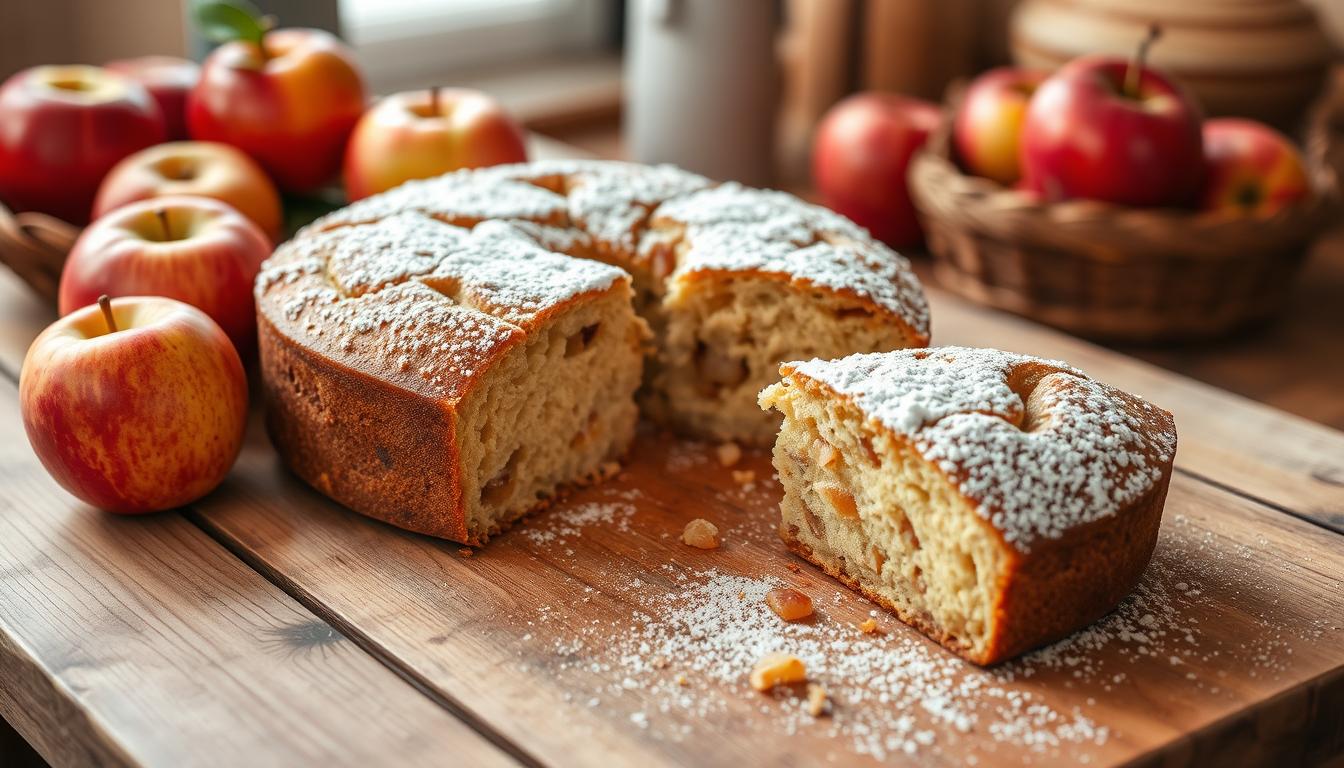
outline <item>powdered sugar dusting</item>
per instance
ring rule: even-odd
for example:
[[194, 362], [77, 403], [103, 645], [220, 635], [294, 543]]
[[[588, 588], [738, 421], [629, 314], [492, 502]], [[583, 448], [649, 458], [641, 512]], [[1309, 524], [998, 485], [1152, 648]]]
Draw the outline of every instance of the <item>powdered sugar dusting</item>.
[[[591, 659], [593, 654], [615, 662], [575, 661], [590, 671], [603, 671], [628, 689], [645, 691], [656, 705], [641, 715], [661, 727], [669, 714], [701, 719], [730, 714], [746, 703], [761, 701], [762, 724], [784, 736], [805, 728], [820, 729], [843, 748], [879, 759], [940, 749], [973, 732], [1028, 751], [1048, 752], [1066, 745], [1106, 744], [1110, 731], [1079, 709], [1063, 711], [1051, 706], [1027, 686], [1013, 685], [1021, 670], [991, 671], [977, 669], [906, 632], [870, 635], [823, 615], [815, 622], [783, 622], [764, 605], [765, 592], [784, 584], [780, 579], [744, 577], [718, 571], [686, 572], [668, 566], [681, 586], [670, 593], [645, 599], [625, 628], [594, 627], [557, 643], [556, 652], [570, 658]], [[835, 705], [829, 720], [810, 715], [792, 691], [764, 699], [746, 686], [746, 673], [757, 659], [778, 650], [796, 655], [807, 665], [809, 680], [824, 685]], [[690, 736], [692, 727], [672, 732], [673, 739]]]
[[[1140, 399], [1090, 379], [1066, 364], [993, 350], [949, 347], [856, 355], [835, 361], [814, 360], [785, 366], [852, 399], [863, 412], [893, 432], [911, 438], [922, 455], [937, 463], [1009, 542], [1026, 551], [1037, 538], [1057, 538], [1067, 529], [1110, 515], [1143, 497], [1161, 481], [1174, 456], [1177, 435], [1169, 414]], [[1023, 371], [1041, 378], [1034, 391], [1043, 420], [1027, 426], [1024, 398], [1012, 385]]]
[[629, 523], [636, 507], [625, 501], [607, 502], [590, 502], [566, 507], [553, 513], [524, 521], [520, 534], [534, 544], [553, 545], [566, 542], [579, 535], [589, 526], [600, 525], [605, 529], [626, 532], [630, 530]]
[[330, 355], [375, 375], [389, 377], [426, 394], [454, 398], [466, 380], [487, 365], [536, 320], [579, 295], [603, 291], [630, 278], [621, 270], [595, 261], [573, 259], [538, 247], [533, 235], [508, 222], [485, 222], [468, 231], [413, 212], [403, 212], [371, 224], [355, 225], [287, 242], [266, 264], [257, 280], [257, 299], [264, 312], [279, 302], [280, 316], [296, 335], [323, 342]]
[[318, 231], [374, 222], [409, 211], [465, 225], [492, 219], [522, 220], [561, 225], [567, 221], [567, 203], [564, 196], [527, 182], [502, 177], [491, 168], [489, 173], [471, 170], [458, 171], [431, 179], [410, 181], [386, 192], [361, 200], [316, 220], [308, 229]]
[[667, 201], [655, 211], [654, 225], [684, 225], [687, 249], [672, 280], [699, 271], [758, 271], [782, 274], [799, 283], [852, 294], [871, 301], [899, 317], [921, 335], [927, 336], [929, 327], [928, 307], [921, 288], [906, 259], [873, 239], [861, 227], [827, 209], [804, 202], [791, 195], [728, 183]]

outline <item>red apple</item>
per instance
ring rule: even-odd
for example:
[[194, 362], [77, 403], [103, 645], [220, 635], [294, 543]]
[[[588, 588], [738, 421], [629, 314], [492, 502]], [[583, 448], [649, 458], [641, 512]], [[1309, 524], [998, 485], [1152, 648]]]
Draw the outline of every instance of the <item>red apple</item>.
[[1155, 35], [1151, 35], [1134, 61], [1096, 55], [1071, 61], [1043, 83], [1030, 102], [1023, 128], [1021, 162], [1026, 185], [1048, 201], [1085, 198], [1132, 206], [1182, 206], [1192, 204], [1202, 186], [1203, 162], [1201, 131], [1202, 112], [1196, 102], [1182, 88], [1158, 72], [1142, 65], [1142, 52]]
[[0, 88], [0, 199], [13, 209], [42, 211], [75, 224], [87, 223], [96, 188], [108, 170], [126, 155], [164, 140], [163, 116], [145, 87], [105, 69], [85, 66], [44, 66], [28, 69], [9, 78]]
[[525, 161], [527, 157], [524, 130], [490, 96], [477, 91], [447, 88], [396, 94], [385, 98], [363, 116], [354, 130], [345, 155], [344, 178], [348, 198], [353, 201], [394, 187], [408, 180], [431, 177], [459, 169]]
[[229, 204], [256, 223], [273, 242], [279, 241], [282, 225], [281, 203], [276, 189], [259, 165], [244, 153], [228, 145], [211, 142], [171, 142], [144, 149], [124, 159], [107, 174], [95, 199], [92, 215], [97, 218], [118, 207], [139, 200], [178, 195], [192, 195], [213, 198]]
[[1295, 147], [1284, 135], [1270, 127], [1252, 120], [1233, 118], [1220, 118], [1207, 120], [1203, 126], [1203, 141], [1207, 170], [1207, 177], [1202, 208], [1242, 214], [1269, 215], [1308, 197], [1311, 191], [1302, 156]]
[[60, 485], [85, 502], [113, 513], [136, 514], [173, 508], [191, 502], [215, 488], [227, 474], [241, 447], [247, 412], [247, 382], [239, 357], [223, 331], [205, 314], [184, 303], [162, 297], [134, 297], [87, 306], [57, 321], [38, 336], [28, 351], [20, 375], [21, 412], [26, 432], [37, 456]]
[[1038, 70], [1002, 67], [987, 72], [974, 79], [967, 89], [954, 120], [953, 138], [958, 157], [971, 173], [988, 178], [1008, 186], [1015, 184], [1020, 177], [1019, 148], [1022, 125], [1030, 98], [1048, 74]]
[[922, 233], [907, 187], [907, 169], [912, 156], [938, 124], [941, 110], [934, 104], [891, 94], [874, 92], [853, 95], [831, 108], [820, 123], [813, 144], [812, 169], [814, 181], [826, 205], [868, 229], [876, 237], [895, 247], [917, 245], [922, 239]]
[[186, 116], [186, 100], [189, 92], [199, 79], [200, 69], [196, 63], [190, 60], [167, 56], [144, 56], [107, 62], [105, 68], [123, 75], [142, 84], [157, 103], [164, 117], [167, 140], [174, 141], [187, 139]]
[[329, 33], [310, 29], [283, 29], [266, 33], [260, 44], [236, 39], [217, 48], [204, 62], [201, 79], [188, 98], [188, 127], [193, 139], [222, 142], [238, 147], [258, 161], [284, 191], [309, 192], [334, 179], [339, 169], [348, 136], [365, 109], [364, 85], [349, 50]]
[[74, 245], [63, 270], [59, 290], [59, 310], [63, 316], [91, 303], [99, 296], [157, 295], [177, 299], [201, 309], [223, 328], [244, 360], [250, 359], [256, 348], [255, 310], [252, 287], [260, 265], [271, 253], [270, 241], [255, 224], [227, 204], [209, 198], [181, 196], [142, 200], [112, 211], [85, 230]]

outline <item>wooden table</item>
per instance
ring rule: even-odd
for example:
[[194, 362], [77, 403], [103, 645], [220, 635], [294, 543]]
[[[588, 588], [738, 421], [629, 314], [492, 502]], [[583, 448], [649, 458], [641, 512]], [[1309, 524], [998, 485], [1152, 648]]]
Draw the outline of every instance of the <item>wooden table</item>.
[[[643, 432], [625, 472], [607, 484], [577, 494], [474, 552], [367, 520], [318, 496], [283, 470], [255, 418], [239, 463], [219, 491], [182, 511], [145, 518], [113, 518], [73, 500], [48, 478], [22, 436], [15, 385], [26, 345], [54, 316], [5, 272], [0, 274], [0, 582], [0, 713], [53, 764], [271, 764], [658, 765], [1047, 763], [1312, 764], [1341, 760], [1344, 738], [1344, 434], [1109, 351], [932, 291], [936, 342], [993, 346], [1067, 359], [1100, 378], [1146, 396], [1176, 413], [1181, 442], [1158, 550], [1138, 593], [1092, 629], [1053, 648], [987, 672], [968, 666], [881, 614], [882, 635], [868, 636], [855, 629], [873, 607], [787, 554], [773, 535], [779, 491], [764, 454], [750, 453], [732, 470], [717, 465], [710, 447]], [[750, 655], [773, 646], [798, 649], [834, 700], [830, 716], [806, 715], [797, 690], [761, 696], [744, 685]], [[786, 630], [766, 620], [758, 595], [771, 583], [790, 583], [815, 597], [818, 619]], [[683, 523], [698, 516], [720, 524], [726, 543], [718, 552], [691, 550], [677, 541]]]

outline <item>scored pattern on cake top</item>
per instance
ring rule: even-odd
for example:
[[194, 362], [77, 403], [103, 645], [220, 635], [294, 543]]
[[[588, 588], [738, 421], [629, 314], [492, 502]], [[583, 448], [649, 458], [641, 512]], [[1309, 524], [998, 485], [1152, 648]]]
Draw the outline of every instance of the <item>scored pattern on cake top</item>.
[[[1137, 397], [1091, 379], [1064, 363], [990, 349], [944, 347], [855, 355], [833, 361], [814, 360], [784, 365], [785, 370], [815, 380], [852, 401], [866, 416], [897, 435], [909, 438], [917, 451], [940, 468], [1010, 545], [1026, 552], [1037, 539], [1055, 539], [1077, 526], [1112, 515], [1141, 498], [1159, 484], [1176, 450], [1176, 432], [1170, 414]], [[1036, 383], [1030, 396], [1042, 418], [1031, 424], [1020, 389], [1028, 381]]]
[[681, 241], [673, 282], [703, 271], [774, 274], [795, 282], [867, 299], [905, 323], [919, 336], [928, 337], [929, 308], [908, 260], [876, 240], [858, 225], [826, 208], [809, 204], [788, 193], [750, 188], [732, 182], [720, 184], [674, 167], [591, 160], [550, 160], [454, 172], [438, 178], [411, 182], [318, 219], [307, 231], [321, 231], [375, 221], [411, 211], [468, 227], [483, 219], [519, 222], [541, 247], [581, 256], [617, 251], [630, 265], [647, 263], [651, 250]]
[[860, 226], [828, 209], [806, 203], [789, 194], [727, 183], [668, 201], [654, 212], [653, 227], [684, 227], [685, 249], [672, 281], [700, 271], [759, 272], [778, 274], [803, 284], [856, 294], [903, 318], [919, 334], [928, 334], [929, 316], [922, 289], [906, 259], [870, 237]]
[[284, 244], [262, 269], [257, 282], [257, 301], [265, 307], [271, 290], [282, 289], [281, 312], [270, 319], [315, 343], [323, 339], [328, 355], [373, 374], [387, 372], [401, 384], [428, 395], [451, 399], [460, 396], [469, 377], [510, 344], [522, 338], [529, 326], [550, 311], [583, 294], [604, 291], [629, 278], [623, 271], [600, 262], [571, 258], [539, 247], [528, 233], [508, 222], [488, 221], [468, 231], [410, 211], [371, 223], [322, 232]]
[[[673, 273], [673, 281], [707, 270], [782, 276], [798, 285], [857, 297], [908, 326], [916, 337], [928, 338], [928, 306], [907, 261], [848, 220], [786, 194], [723, 184], [668, 166], [651, 167], [618, 162], [565, 160], [501, 166], [455, 172], [434, 179], [411, 182], [322, 217], [279, 248], [258, 277], [256, 294], [260, 312], [291, 335], [323, 340], [322, 351], [377, 376], [379, 353], [362, 351], [362, 338], [376, 344], [377, 335], [366, 330], [390, 325], [396, 308], [373, 296], [413, 282], [429, 287], [445, 301], [468, 307], [522, 328], [539, 316], [581, 294], [610, 287], [618, 280], [631, 280], [623, 270], [586, 257], [596, 257], [635, 269], [647, 265], [645, 244], [663, 244], [671, 269], [654, 273], [657, 280]], [[424, 373], [418, 387], [428, 394], [450, 396], [464, 385], [454, 368], [476, 370], [486, 362], [413, 359], [410, 368]], [[432, 316], [452, 325], [443, 332], [480, 333], [489, 323], [463, 327], [459, 312]], [[492, 337], [483, 347], [498, 351]], [[433, 298], [416, 291], [417, 300]]]

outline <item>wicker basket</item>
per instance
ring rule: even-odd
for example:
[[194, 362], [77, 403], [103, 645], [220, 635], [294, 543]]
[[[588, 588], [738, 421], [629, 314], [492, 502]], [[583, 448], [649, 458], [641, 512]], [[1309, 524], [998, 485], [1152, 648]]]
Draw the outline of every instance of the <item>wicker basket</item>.
[[1292, 280], [1309, 247], [1339, 208], [1335, 174], [1323, 158], [1339, 117], [1323, 104], [1312, 121], [1306, 153], [1314, 195], [1302, 203], [1267, 216], [1238, 216], [1212, 212], [1128, 208], [1090, 200], [1047, 204], [983, 178], [962, 173], [951, 156], [950, 125], [958, 97], [950, 98], [946, 119], [911, 165], [910, 191], [923, 221], [938, 280], [945, 288], [979, 303], [1023, 315], [1082, 336], [1119, 341], [1179, 340], [1220, 334], [1271, 315], [1283, 305]]

